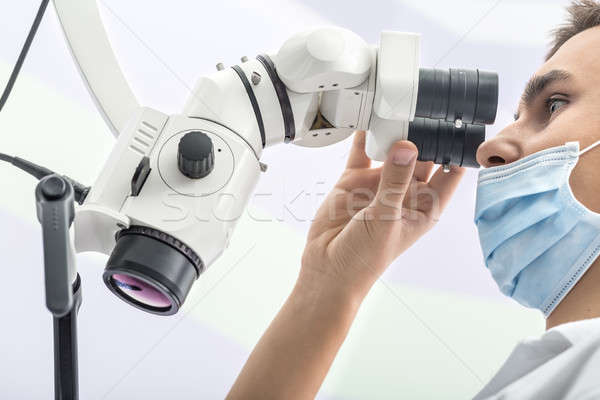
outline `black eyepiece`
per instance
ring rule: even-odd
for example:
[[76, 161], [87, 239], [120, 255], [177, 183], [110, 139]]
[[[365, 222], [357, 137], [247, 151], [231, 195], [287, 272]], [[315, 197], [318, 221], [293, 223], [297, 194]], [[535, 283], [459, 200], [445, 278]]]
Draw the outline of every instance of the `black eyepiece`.
[[408, 139], [416, 145], [419, 151], [418, 161], [433, 161], [438, 164], [449, 164], [467, 167], [479, 167], [476, 158], [476, 153], [479, 146], [485, 139], [485, 126], [481, 125], [463, 124], [460, 128], [456, 128], [454, 123], [438, 120], [423, 118], [416, 118], [409, 125]]
[[479, 70], [453, 69], [448, 70], [421, 68], [419, 74], [419, 83], [415, 117], [419, 117], [443, 120], [450, 122], [460, 119], [465, 123], [486, 124], [493, 124], [496, 116], [498, 101], [498, 75], [493, 72], [488, 72]]
[[184, 302], [193, 284], [203, 269], [202, 261], [191, 249], [175, 238], [165, 233], [148, 227], [134, 226], [117, 233], [117, 241], [114, 249], [107, 263], [103, 279], [108, 288], [121, 299], [134, 306], [148, 312], [161, 315], [171, 315], [176, 313]]

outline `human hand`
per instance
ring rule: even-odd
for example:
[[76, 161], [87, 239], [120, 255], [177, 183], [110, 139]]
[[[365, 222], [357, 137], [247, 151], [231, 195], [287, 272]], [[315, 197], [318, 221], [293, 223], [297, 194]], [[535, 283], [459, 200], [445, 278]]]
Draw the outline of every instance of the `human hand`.
[[318, 211], [310, 229], [302, 260], [302, 267], [298, 283], [327, 290], [340, 289], [345, 293], [362, 298], [391, 262], [434, 226], [451, 197], [464, 173], [464, 168], [454, 166], [445, 174], [440, 166], [431, 177], [434, 164], [430, 162], [416, 162], [417, 150], [414, 144], [408, 141], [399, 141], [391, 147], [384, 165], [378, 168], [371, 168], [369, 159], [365, 153], [365, 132], [357, 132], [345, 171]]
[[417, 150], [413, 143], [404, 141], [393, 144], [383, 168], [370, 168], [370, 161], [364, 152], [365, 132], [357, 132], [346, 169], [340, 179], [319, 210], [311, 227], [303, 256], [300, 276], [294, 289], [253, 351], [228, 395], [228, 399], [299, 398], [314, 398], [351, 326], [363, 297], [389, 264], [435, 224], [459, 182], [464, 172], [463, 168], [454, 168], [445, 175], [439, 168], [430, 179], [433, 163], [416, 162]]

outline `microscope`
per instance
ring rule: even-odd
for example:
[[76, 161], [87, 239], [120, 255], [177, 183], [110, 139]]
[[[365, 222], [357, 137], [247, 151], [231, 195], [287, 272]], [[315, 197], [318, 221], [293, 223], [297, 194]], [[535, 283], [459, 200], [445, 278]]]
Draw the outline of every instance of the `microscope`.
[[351, 31], [336, 27], [321, 27], [297, 34], [285, 41], [276, 53], [258, 55], [253, 59], [243, 58], [239, 64], [228, 68], [219, 63], [215, 72], [199, 79], [180, 115], [168, 115], [150, 108], [140, 106], [123, 75], [106, 36], [95, 0], [53, 0], [73, 57], [92, 96], [116, 139], [115, 145], [99, 176], [74, 214], [74, 247], [77, 252], [92, 251], [110, 255], [102, 279], [113, 293], [133, 306], [158, 315], [174, 315], [183, 304], [193, 283], [227, 248], [237, 221], [243, 212], [262, 171], [267, 169], [260, 159], [265, 148], [283, 143], [309, 147], [327, 146], [345, 139], [358, 130], [367, 130], [366, 153], [373, 160], [383, 161], [390, 146], [398, 140], [410, 140], [418, 147], [420, 161], [433, 161], [447, 169], [451, 165], [478, 167], [475, 155], [478, 147], [485, 139], [485, 125], [494, 123], [498, 98], [498, 75], [480, 70], [420, 68], [420, 38], [419, 34], [383, 31], [378, 47], [370, 45]]
[[[498, 99], [498, 74], [481, 70], [420, 68], [420, 39], [419, 34], [383, 31], [378, 47], [370, 45], [351, 31], [336, 27], [319, 27], [291, 36], [275, 53], [261, 54], [229, 68], [219, 63], [215, 72], [199, 79], [180, 115], [169, 115], [139, 104], [122, 73], [109, 42], [95, 0], [54, 0], [54, 5], [74, 59], [94, 101], [117, 141], [92, 188], [21, 158], [0, 153], [0, 160], [9, 162], [40, 180], [35, 192], [37, 217], [42, 227], [46, 305], [53, 316], [56, 399], [78, 399], [77, 336], [77, 313], [81, 304], [81, 281], [75, 266], [75, 252], [93, 251], [109, 255], [103, 278], [110, 291], [134, 307], [158, 315], [174, 315], [181, 308], [195, 280], [227, 249], [237, 221], [244, 211], [261, 173], [267, 170], [261, 159], [264, 149], [281, 143], [316, 148], [340, 142], [359, 130], [367, 131], [366, 152], [372, 160], [383, 161], [390, 146], [398, 140], [411, 140], [419, 150], [418, 160], [439, 163], [446, 172], [453, 165], [477, 168], [476, 151], [485, 138], [485, 125], [495, 121]], [[49, 0], [43, 1], [0, 102], [0, 111], [8, 97]]]

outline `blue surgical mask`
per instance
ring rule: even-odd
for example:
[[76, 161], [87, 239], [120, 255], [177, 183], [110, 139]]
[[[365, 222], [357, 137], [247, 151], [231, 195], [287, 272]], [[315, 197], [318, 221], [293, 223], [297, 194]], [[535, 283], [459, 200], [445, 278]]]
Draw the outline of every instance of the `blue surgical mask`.
[[600, 144], [598, 141], [580, 153], [578, 142], [570, 142], [562, 146], [551, 148], [538, 152], [510, 164], [484, 169], [479, 172], [475, 217], [485, 264], [502, 292], [527, 307], [539, 309], [547, 317], [570, 291], [598, 256], [600, 251], [600, 215], [589, 210], [574, 197], [569, 184], [570, 175], [581, 154]]

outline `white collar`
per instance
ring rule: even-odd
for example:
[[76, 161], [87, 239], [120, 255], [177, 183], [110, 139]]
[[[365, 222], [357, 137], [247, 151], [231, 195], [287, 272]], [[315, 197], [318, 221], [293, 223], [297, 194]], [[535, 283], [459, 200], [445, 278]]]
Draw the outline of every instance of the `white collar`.
[[593, 337], [597, 337], [600, 332], [600, 317], [597, 318], [587, 319], [561, 324], [550, 329], [542, 335], [542, 338], [549, 336], [553, 336], [556, 334], [560, 334], [573, 345]]

